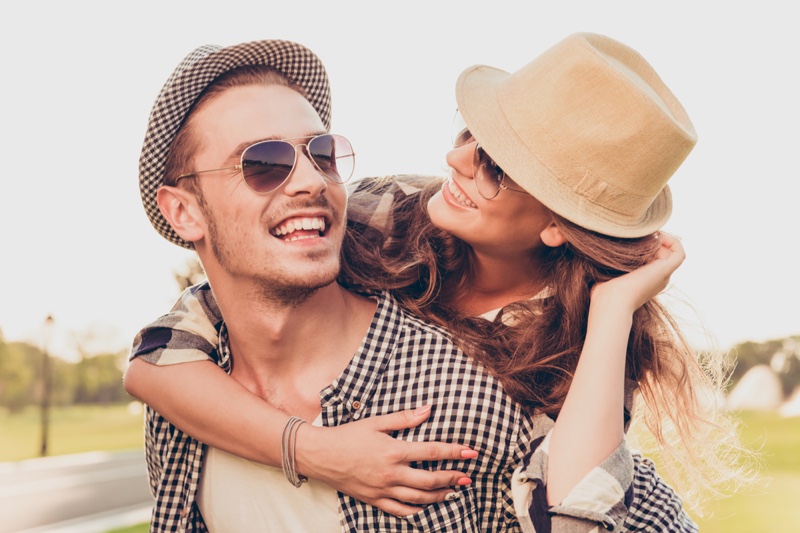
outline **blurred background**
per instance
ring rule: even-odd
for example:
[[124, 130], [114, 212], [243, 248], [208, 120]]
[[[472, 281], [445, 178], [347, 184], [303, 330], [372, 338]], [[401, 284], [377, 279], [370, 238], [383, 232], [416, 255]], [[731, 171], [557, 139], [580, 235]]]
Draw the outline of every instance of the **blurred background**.
[[[0, 190], [0, 416], [0, 517], [14, 511], [20, 518], [0, 524], [0, 532], [38, 529], [25, 506], [59, 502], [47, 528], [108, 531], [118, 522], [145, 522], [149, 496], [141, 464], [142, 408], [122, 391], [121, 377], [132, 338], [140, 328], [169, 309], [183, 286], [197, 279], [193, 254], [169, 243], [152, 230], [140, 204], [137, 180], [138, 156], [150, 108], [163, 82], [182, 58], [201, 44], [229, 45], [262, 38], [292, 39], [316, 51], [328, 68], [333, 94], [333, 130], [348, 136], [357, 150], [357, 176], [399, 173], [445, 174], [456, 77], [466, 66], [481, 63], [513, 71], [567, 35], [580, 31], [603, 33], [632, 46], [647, 58], [686, 107], [700, 135], [697, 147], [671, 181], [675, 211], [665, 230], [681, 236], [689, 258], [674, 277], [668, 300], [699, 350], [722, 350], [735, 365], [726, 405], [742, 418], [745, 443], [762, 451], [764, 484], [716, 504], [701, 518], [702, 531], [767, 531], [800, 525], [800, 511], [794, 503], [800, 491], [800, 286], [795, 281], [798, 259], [796, 237], [800, 181], [794, 154], [800, 144], [797, 63], [800, 41], [794, 16], [785, 2], [766, 0], [760, 3], [597, 1], [527, 2], [417, 1], [390, 4], [362, 1], [284, 3], [156, 1], [129, 3], [44, 1], [5, 3], [0, 7], [0, 37], [4, 69], [0, 121], [4, 177]], [[129, 495], [84, 508], [74, 504], [128, 491]], [[40, 492], [60, 487], [61, 495]]]

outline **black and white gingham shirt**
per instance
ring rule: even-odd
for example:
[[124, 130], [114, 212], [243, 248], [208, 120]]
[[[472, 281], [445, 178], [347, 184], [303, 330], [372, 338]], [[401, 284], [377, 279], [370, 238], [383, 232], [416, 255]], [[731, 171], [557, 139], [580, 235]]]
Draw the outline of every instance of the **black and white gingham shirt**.
[[[430, 417], [421, 425], [398, 433], [397, 438], [416, 441], [444, 441], [464, 444], [479, 452], [479, 457], [466, 461], [444, 461], [418, 464], [423, 469], [462, 469], [473, 481], [472, 485], [458, 489], [458, 498], [428, 506], [422, 511], [409, 517], [397, 517], [339, 493], [340, 517], [343, 531], [440, 531], [444, 532], [519, 531], [509, 487], [513, 471], [522, 461], [533, 433], [533, 421], [508, 397], [495, 379], [458, 349], [444, 332], [407, 314], [387, 294], [379, 294], [376, 312], [361, 348], [337, 380], [320, 392], [323, 426], [334, 426], [369, 416], [386, 414], [431, 403], [433, 407]], [[167, 423], [164, 418], [148, 408], [146, 430], [147, 460], [151, 484], [156, 500], [151, 526], [151, 531], [205, 531], [195, 502], [205, 446]], [[231, 367], [226, 330], [221, 327], [218, 364], [227, 371]], [[304, 490], [292, 488], [287, 481], [286, 490]]]

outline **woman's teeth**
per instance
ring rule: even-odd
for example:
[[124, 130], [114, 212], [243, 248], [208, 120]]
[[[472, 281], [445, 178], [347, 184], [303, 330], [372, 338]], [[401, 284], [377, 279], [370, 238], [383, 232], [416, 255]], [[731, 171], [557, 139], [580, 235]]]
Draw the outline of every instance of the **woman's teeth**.
[[451, 179], [448, 182], [448, 189], [458, 202], [462, 205], [469, 208], [477, 208], [477, 205], [472, 202]]

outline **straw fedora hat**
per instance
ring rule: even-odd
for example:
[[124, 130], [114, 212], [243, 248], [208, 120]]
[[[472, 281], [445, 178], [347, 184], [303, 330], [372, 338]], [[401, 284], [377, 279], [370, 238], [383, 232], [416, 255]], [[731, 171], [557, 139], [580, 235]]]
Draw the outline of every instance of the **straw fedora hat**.
[[330, 129], [331, 105], [331, 96], [327, 72], [318, 56], [302, 45], [286, 40], [260, 40], [224, 47], [209, 45], [198, 47], [184, 58], [164, 84], [152, 108], [139, 160], [139, 185], [142, 201], [149, 220], [158, 232], [169, 241], [192, 250], [194, 246], [178, 236], [163, 216], [156, 202], [157, 189], [164, 183], [164, 173], [168, 152], [177, 133], [195, 102], [205, 89], [221, 75], [238, 67], [262, 65], [270, 67], [282, 73], [288, 78], [303, 87], [307, 98], [319, 115], [326, 129]]
[[644, 236], [658, 230], [669, 218], [673, 206], [667, 182], [697, 143], [696, 132], [684, 108], [647, 61], [633, 49], [606, 36], [589, 33], [578, 33], [569, 36], [514, 73], [479, 65], [466, 69], [457, 80], [456, 95], [458, 107], [472, 134], [491, 157], [517, 183], [554, 212], [583, 227], [606, 235], [628, 238]]

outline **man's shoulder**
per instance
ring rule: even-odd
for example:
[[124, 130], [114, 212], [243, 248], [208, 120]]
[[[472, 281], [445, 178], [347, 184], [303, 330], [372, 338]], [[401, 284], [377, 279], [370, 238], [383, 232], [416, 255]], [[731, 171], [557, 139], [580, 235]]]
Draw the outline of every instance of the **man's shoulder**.
[[383, 307], [397, 318], [397, 327], [395, 331], [393, 360], [395, 365], [406, 368], [410, 366], [430, 368], [432, 373], [437, 374], [443, 379], [457, 376], [461, 380], [470, 380], [484, 388], [498, 389], [499, 393], [505, 395], [505, 391], [495, 376], [479, 362], [464, 352], [447, 329], [408, 312], [388, 294], [382, 292]]
[[372, 293], [378, 301], [375, 326], [383, 320], [393, 326], [374, 328], [386, 331], [391, 338], [382, 347], [386, 352], [379, 356], [385, 366], [383, 378], [391, 382], [414, 380], [416, 386], [423, 388], [427, 385], [440, 397], [456, 398], [453, 392], [460, 387], [467, 387], [480, 394], [468, 395], [475, 399], [484, 398], [484, 407], [491, 408], [493, 401], [502, 406], [501, 410], [513, 419], [518, 417], [529, 422], [530, 414], [507, 393], [500, 380], [490, 370], [459, 347], [448, 330], [414, 315], [407, 311], [387, 292]]
[[387, 292], [381, 292], [374, 295], [379, 301], [379, 311], [394, 317], [398, 325], [397, 332], [398, 337], [415, 339], [419, 342], [427, 340], [436, 342], [460, 352], [461, 350], [454, 341], [450, 332], [443, 327], [425, 319], [412, 314], [402, 307], [392, 295]]

